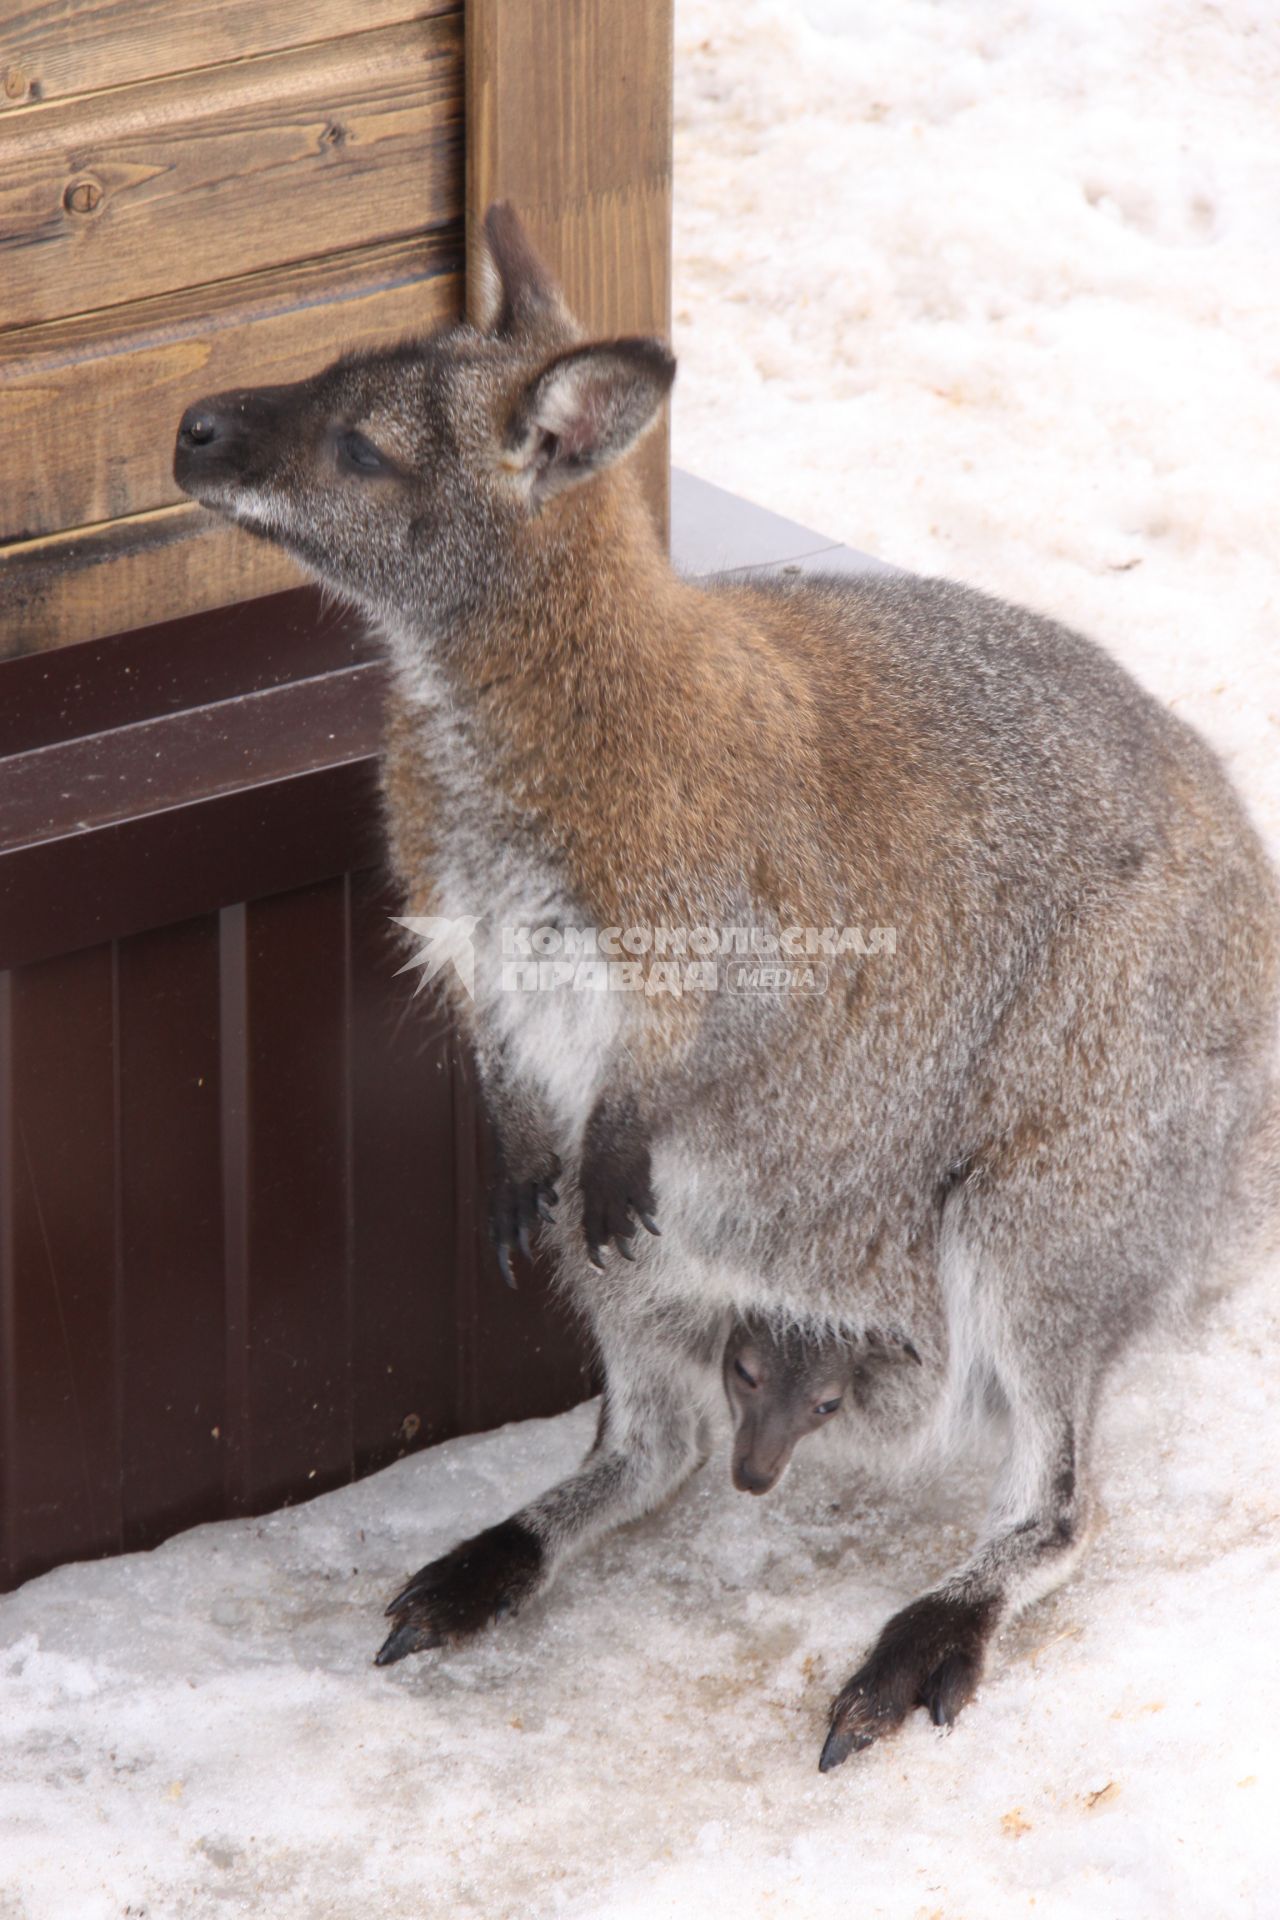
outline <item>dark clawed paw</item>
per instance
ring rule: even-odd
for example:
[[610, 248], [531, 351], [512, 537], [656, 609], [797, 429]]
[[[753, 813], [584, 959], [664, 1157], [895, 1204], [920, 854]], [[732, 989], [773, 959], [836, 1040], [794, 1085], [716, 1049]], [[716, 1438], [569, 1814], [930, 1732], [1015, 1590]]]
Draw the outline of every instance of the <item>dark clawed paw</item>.
[[659, 1236], [648, 1146], [639, 1142], [585, 1153], [581, 1177], [583, 1200], [583, 1228], [589, 1260], [598, 1269], [604, 1269], [604, 1255], [613, 1245], [622, 1257], [633, 1262], [637, 1257], [634, 1242], [638, 1225], [651, 1235]]
[[958, 1714], [974, 1695], [980, 1676], [980, 1663], [972, 1656], [958, 1652], [951, 1655], [927, 1678], [920, 1691], [920, 1704], [926, 1707], [934, 1724], [939, 1727], [952, 1725]]
[[866, 1749], [882, 1734], [893, 1730], [905, 1716], [905, 1710], [899, 1715], [890, 1703], [877, 1695], [873, 1684], [864, 1678], [865, 1668], [842, 1689], [832, 1706], [830, 1726], [819, 1761], [820, 1772], [826, 1773], [839, 1765], [852, 1753]]
[[409, 1654], [433, 1649], [443, 1644], [443, 1636], [433, 1630], [419, 1627], [409, 1619], [395, 1627], [384, 1642], [375, 1658], [376, 1666], [392, 1665]]
[[517, 1521], [507, 1521], [465, 1542], [419, 1571], [387, 1606], [386, 1613], [395, 1623], [374, 1660], [377, 1666], [391, 1665], [409, 1654], [462, 1641], [497, 1620], [516, 1612], [537, 1586], [542, 1566], [542, 1547], [536, 1536]]
[[819, 1762], [824, 1774], [900, 1726], [917, 1705], [926, 1707], [936, 1726], [950, 1726], [976, 1689], [981, 1674], [984, 1651], [995, 1621], [992, 1601], [967, 1600], [939, 1594], [924, 1596], [888, 1621], [868, 1659], [838, 1694], [832, 1706], [829, 1730]]
[[527, 1260], [532, 1259], [532, 1237], [534, 1229], [543, 1222], [554, 1224], [556, 1217], [554, 1209], [560, 1198], [555, 1182], [560, 1172], [557, 1162], [540, 1177], [518, 1180], [501, 1171], [496, 1181], [491, 1199], [490, 1228], [499, 1267], [506, 1284], [514, 1289], [517, 1284], [512, 1262], [517, 1250]]

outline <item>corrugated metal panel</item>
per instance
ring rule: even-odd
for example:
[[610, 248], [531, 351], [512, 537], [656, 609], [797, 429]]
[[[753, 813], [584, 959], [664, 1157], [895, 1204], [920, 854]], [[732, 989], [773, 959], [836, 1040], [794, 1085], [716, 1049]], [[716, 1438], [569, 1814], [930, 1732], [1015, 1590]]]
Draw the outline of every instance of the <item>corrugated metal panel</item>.
[[[318, 623], [312, 594], [245, 609], [212, 650], [203, 618], [46, 657], [0, 665], [12, 694], [0, 803], [0, 1081], [0, 1577], [8, 1585], [65, 1559], [146, 1546], [189, 1524], [308, 1496], [458, 1430], [566, 1405], [587, 1390], [579, 1348], [536, 1280], [514, 1297], [500, 1282], [481, 1232], [478, 1119], [469, 1068], [439, 1011], [416, 1001], [390, 926], [397, 898], [385, 872], [367, 863], [381, 845], [375, 780], [379, 676], [354, 637]], [[135, 646], [162, 645], [169, 676], [148, 675], [146, 706], [123, 705]], [[98, 779], [69, 790], [59, 727]], [[229, 794], [217, 769], [234, 763], [241, 776]], [[158, 753], [167, 773], [161, 790], [147, 767]], [[95, 881], [116, 862], [124, 882]]]

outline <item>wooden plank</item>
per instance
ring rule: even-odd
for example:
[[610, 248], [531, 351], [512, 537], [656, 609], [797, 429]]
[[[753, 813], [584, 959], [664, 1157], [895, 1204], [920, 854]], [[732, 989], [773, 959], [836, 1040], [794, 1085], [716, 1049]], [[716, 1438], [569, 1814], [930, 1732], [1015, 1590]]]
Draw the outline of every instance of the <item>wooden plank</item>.
[[26, 107], [0, 120], [0, 262], [6, 326], [24, 326], [292, 261], [361, 246], [448, 222], [461, 210], [462, 35], [457, 17], [446, 16], [102, 93], [61, 105]]
[[5, 337], [0, 365], [0, 409], [7, 426], [0, 444], [0, 541], [26, 541], [50, 532], [84, 527], [182, 500], [172, 477], [173, 438], [184, 408], [203, 394], [240, 386], [274, 384], [308, 376], [343, 349], [390, 341], [456, 317], [461, 306], [461, 230], [455, 234], [421, 235], [15, 332]]
[[246, 58], [337, 37], [350, 31], [357, 17], [361, 29], [370, 30], [458, 9], [459, 0], [362, 0], [358, 11], [346, 0], [232, 0], [58, 0], [29, 0], [28, 4], [7, 7], [0, 29], [0, 114], [20, 106], [120, 86], [148, 78]]
[[192, 502], [11, 546], [0, 554], [0, 659], [151, 624], [300, 585], [303, 573], [282, 551], [216, 519]]
[[[514, 202], [545, 258], [558, 275], [572, 307], [591, 332], [602, 335], [636, 332], [670, 334], [673, 0], [623, 7], [614, 0], [563, 0], [553, 7], [536, 0], [467, 0], [467, 255], [474, 270], [484, 211], [495, 198]], [[665, 425], [651, 436], [638, 457], [655, 515], [666, 528], [669, 437]]]

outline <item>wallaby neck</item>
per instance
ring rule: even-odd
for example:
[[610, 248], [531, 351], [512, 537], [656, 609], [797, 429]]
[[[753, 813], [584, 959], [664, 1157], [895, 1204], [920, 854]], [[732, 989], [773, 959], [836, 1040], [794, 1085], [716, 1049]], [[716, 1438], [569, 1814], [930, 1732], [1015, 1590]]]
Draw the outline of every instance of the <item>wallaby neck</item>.
[[439, 689], [464, 704], [503, 685], [511, 691], [569, 684], [577, 701], [591, 707], [598, 699], [616, 706], [630, 684], [640, 688], [650, 673], [653, 650], [663, 646], [673, 622], [679, 624], [684, 601], [698, 596], [672, 572], [637, 483], [628, 471], [611, 471], [555, 501], [506, 548], [478, 598], [432, 632], [408, 625], [394, 651], [396, 664], [414, 678], [426, 668]]

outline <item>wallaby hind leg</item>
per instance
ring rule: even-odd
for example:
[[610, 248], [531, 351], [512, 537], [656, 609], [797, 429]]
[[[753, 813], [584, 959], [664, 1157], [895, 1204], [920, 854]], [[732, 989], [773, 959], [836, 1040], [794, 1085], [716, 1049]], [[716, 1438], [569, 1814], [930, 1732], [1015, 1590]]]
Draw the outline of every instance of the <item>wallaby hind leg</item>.
[[706, 1409], [716, 1390], [718, 1357], [724, 1331], [717, 1316], [690, 1334], [674, 1333], [648, 1316], [606, 1310], [597, 1317], [596, 1334], [607, 1376], [599, 1429], [594, 1446], [578, 1471], [500, 1523], [465, 1541], [419, 1571], [387, 1606], [393, 1626], [375, 1661], [386, 1666], [409, 1654], [467, 1638], [494, 1621], [514, 1613], [549, 1585], [562, 1561], [592, 1539], [652, 1509], [679, 1486], [705, 1457]]
[[918, 1705], [927, 1709], [936, 1725], [950, 1725], [977, 1689], [988, 1644], [1001, 1621], [1066, 1578], [1080, 1553], [1086, 1517], [1082, 1470], [1092, 1416], [1092, 1382], [1079, 1380], [1066, 1393], [1043, 1384], [1040, 1393], [1003, 1381], [1011, 1401], [1010, 1442], [994, 1495], [988, 1532], [970, 1559], [935, 1589], [915, 1600], [888, 1621], [868, 1656], [834, 1700], [819, 1767], [824, 1773], [899, 1726]]

